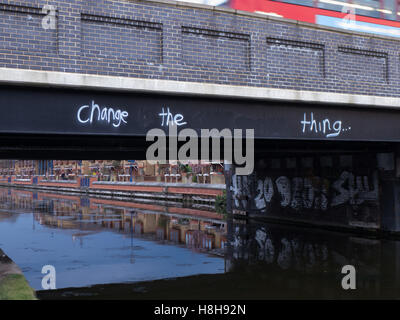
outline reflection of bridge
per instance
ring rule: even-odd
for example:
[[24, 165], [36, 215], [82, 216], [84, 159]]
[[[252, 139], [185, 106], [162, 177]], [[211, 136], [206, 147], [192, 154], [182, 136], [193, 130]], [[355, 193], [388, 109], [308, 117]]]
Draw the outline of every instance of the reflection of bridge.
[[0, 154], [5, 158], [42, 158], [44, 149], [47, 157], [85, 159], [95, 158], [144, 159], [148, 143], [144, 138], [151, 128], [165, 129], [165, 109], [185, 128], [198, 132], [202, 129], [254, 129], [256, 140], [256, 160], [255, 175], [247, 178], [233, 178], [228, 188], [229, 208], [259, 216], [352, 227], [400, 231], [398, 190], [400, 186], [397, 154], [400, 138], [398, 106], [400, 102], [399, 44], [397, 40], [376, 35], [367, 36], [349, 31], [308, 25], [249, 13], [182, 3], [107, 1], [78, 1], [72, 10], [67, 0], [57, 0], [56, 29], [43, 29], [41, 22], [44, 16], [40, 7], [28, 0], [12, 1], [0, 8], [0, 22], [7, 27], [2, 32], [21, 36], [2, 38], [0, 49], [3, 58], [0, 62], [0, 107], [5, 111], [0, 119]]
[[302, 292], [302, 297], [327, 298], [350, 298], [350, 295], [343, 290], [340, 285], [341, 278], [340, 271], [344, 265], [354, 265], [357, 269], [357, 290], [351, 294], [351, 298], [396, 298], [398, 294], [399, 282], [399, 269], [396, 267], [400, 252], [396, 241], [363, 238], [348, 234], [285, 226], [277, 224], [240, 224], [232, 225], [228, 228], [228, 232], [232, 246], [228, 246], [227, 257], [230, 272], [240, 273], [246, 271], [253, 266], [261, 266], [254, 268], [259, 280], [264, 273], [266, 278], [273, 279], [270, 284], [271, 290], [269, 294], [275, 297], [290, 297]]

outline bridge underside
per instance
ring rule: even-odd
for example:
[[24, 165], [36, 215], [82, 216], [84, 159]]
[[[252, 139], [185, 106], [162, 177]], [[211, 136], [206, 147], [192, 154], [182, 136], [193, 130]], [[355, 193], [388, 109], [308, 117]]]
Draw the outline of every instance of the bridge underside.
[[[58, 159], [71, 160], [80, 159], [84, 160], [103, 159], [146, 159], [146, 149], [154, 142], [146, 142], [145, 137], [108, 136], [86, 135], [71, 135], [55, 134], [51, 135], [39, 134], [0, 134], [0, 159]], [[399, 144], [394, 142], [365, 142], [343, 141], [317, 141], [295, 140], [275, 140], [257, 139], [254, 144], [256, 162], [261, 159], [276, 156], [325, 155], [378, 153], [394, 152]], [[224, 142], [221, 138], [220, 154], [223, 155]], [[178, 150], [184, 142], [178, 142]], [[211, 156], [212, 151], [210, 142], [209, 152]], [[200, 152], [201, 146], [199, 142], [198, 147]], [[167, 148], [167, 158], [169, 153]]]
[[400, 113], [395, 109], [366, 106], [352, 106], [340, 104], [306, 103], [302, 102], [247, 99], [148, 93], [85, 90], [18, 86], [0, 86], [0, 105], [2, 112], [0, 119], [0, 133], [7, 136], [32, 135], [58, 136], [73, 141], [75, 136], [102, 137], [115, 137], [115, 140], [122, 141], [127, 137], [145, 137], [151, 129], [163, 129], [168, 136], [168, 129], [172, 124], [179, 130], [192, 128], [200, 137], [201, 129], [217, 129], [242, 130], [244, 136], [246, 129], [253, 129], [255, 138], [259, 140], [343, 141], [388, 142], [400, 142]]
[[170, 125], [174, 124], [179, 134], [183, 129], [189, 129], [200, 138], [203, 130], [216, 129], [221, 132], [225, 128], [233, 135], [235, 130], [247, 137], [246, 129], [254, 129], [256, 156], [262, 157], [269, 153], [281, 152], [285, 153], [356, 152], [393, 150], [393, 144], [400, 141], [400, 113], [394, 109], [374, 108], [370, 106], [357, 107], [340, 104], [326, 104], [280, 101], [270, 101], [167, 94], [89, 90], [2, 85], [0, 89], [0, 106], [2, 113], [0, 120], [0, 156], [5, 157], [30, 158], [80, 158], [84, 159], [104, 157], [123, 158], [145, 158], [145, 151], [152, 142], [146, 142], [146, 135], [153, 129], [161, 129], [168, 137]]
[[[180, 132], [184, 129], [192, 129], [190, 135], [196, 135], [201, 138], [203, 129], [227, 130], [233, 134], [238, 128], [245, 137], [247, 129], [254, 129], [255, 145], [255, 171], [249, 176], [236, 175], [234, 166], [227, 174], [227, 189], [228, 211], [273, 219], [377, 230], [400, 231], [399, 196], [400, 186], [397, 151], [400, 140], [400, 113], [392, 109], [351, 107], [342, 105], [219, 98], [194, 96], [119, 92], [105, 92], [71, 89], [7, 86], [1, 86], [0, 91], [0, 107], [3, 112], [0, 122], [0, 157], [12, 159], [146, 159], [146, 150], [154, 141], [146, 141], [146, 134], [154, 128], [169, 137], [171, 124]], [[178, 142], [178, 148], [188, 140]], [[198, 146], [201, 155], [201, 141]]]

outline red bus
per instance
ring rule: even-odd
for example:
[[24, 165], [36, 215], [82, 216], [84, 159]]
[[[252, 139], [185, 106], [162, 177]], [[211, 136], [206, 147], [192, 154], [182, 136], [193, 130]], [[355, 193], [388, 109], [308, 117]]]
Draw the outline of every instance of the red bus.
[[260, 13], [272, 16], [280, 17], [333, 27], [394, 37], [400, 37], [400, 0], [231, 0], [225, 4], [234, 9]]

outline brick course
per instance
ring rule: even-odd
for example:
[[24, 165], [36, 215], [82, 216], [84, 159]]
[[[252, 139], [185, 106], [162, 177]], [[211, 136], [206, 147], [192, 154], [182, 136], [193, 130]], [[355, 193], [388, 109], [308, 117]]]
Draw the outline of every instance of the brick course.
[[[166, 1], [90, 0], [0, 0], [0, 67], [145, 78], [249, 86], [400, 97], [400, 79], [399, 74], [400, 60], [400, 42], [394, 39], [348, 32], [243, 13], [203, 6], [184, 5]], [[57, 30], [43, 29], [40, 23], [45, 16], [41, 9], [46, 3], [57, 7]]]

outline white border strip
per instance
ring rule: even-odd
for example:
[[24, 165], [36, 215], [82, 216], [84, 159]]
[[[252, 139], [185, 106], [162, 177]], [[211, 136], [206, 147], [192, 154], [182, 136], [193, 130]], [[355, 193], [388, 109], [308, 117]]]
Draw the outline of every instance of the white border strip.
[[314, 103], [329, 103], [353, 106], [374, 107], [379, 107], [395, 109], [400, 109], [400, 98], [392, 97], [376, 96], [323, 92], [268, 88], [214, 84], [165, 80], [134, 78], [111, 76], [70, 73], [20, 69], [0, 68], [0, 84], [7, 84], [37, 86], [72, 88], [119, 91], [146, 92], [154, 92], [158, 93], [229, 98], [242, 98], [264, 100], [269, 100], [292, 101]]

